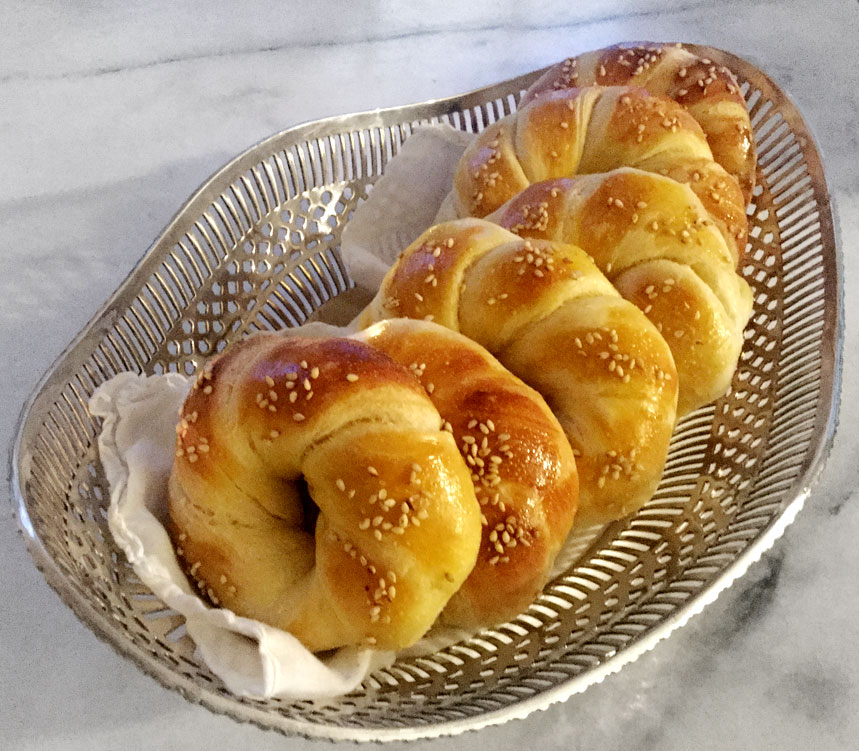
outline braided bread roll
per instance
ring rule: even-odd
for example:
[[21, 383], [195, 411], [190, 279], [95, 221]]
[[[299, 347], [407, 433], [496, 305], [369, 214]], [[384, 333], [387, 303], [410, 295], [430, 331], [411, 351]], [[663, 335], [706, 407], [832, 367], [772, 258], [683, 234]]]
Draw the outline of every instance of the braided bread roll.
[[653, 493], [661, 476], [676, 415], [677, 385], [676, 372], [669, 348], [657, 330], [636, 307], [622, 298], [581, 249], [569, 245], [523, 240], [487, 221], [468, 219], [441, 224], [429, 229], [406, 249], [387, 274], [376, 297], [356, 320], [361, 327], [392, 317], [429, 318], [476, 341], [498, 357], [502, 364], [543, 395], [565, 432], [576, 454], [580, 485], [579, 518], [589, 521], [603, 521], [622, 517], [640, 507]]
[[[169, 524], [171, 536], [189, 575], [214, 604], [291, 632], [312, 651], [363, 643], [394, 650], [412, 644], [424, 634], [474, 566], [481, 537], [480, 511], [469, 474], [452, 436], [441, 428], [441, 417], [413, 375], [379, 351], [357, 341], [258, 335], [235, 345], [207, 365], [182, 408], [175, 461], [169, 482]], [[399, 501], [390, 508], [384, 500]]]
[[620, 169], [608, 173], [547, 181], [531, 185], [488, 218], [521, 236], [570, 243], [587, 249], [594, 261], [623, 297], [637, 305], [662, 333], [672, 351], [679, 378], [678, 414], [683, 415], [722, 396], [729, 387], [744, 341], [743, 332], [751, 314], [753, 299], [749, 286], [735, 271], [737, 258], [690, 187], [656, 174], [630, 169]]
[[467, 148], [455, 171], [452, 210], [459, 216], [485, 217], [531, 184], [549, 179], [604, 172], [625, 166], [655, 172], [689, 184], [722, 234], [735, 247], [737, 257], [745, 248], [747, 231], [746, 202], [736, 181], [713, 158], [702, 128], [682, 106], [665, 97], [650, 95], [645, 89], [624, 87], [592, 87], [581, 89], [567, 89], [544, 94], [514, 113], [485, 128]]
[[376, 324], [354, 336], [387, 354], [417, 376], [441, 415], [469, 467], [481, 510], [482, 540], [475, 567], [443, 611], [442, 620], [451, 625], [471, 628], [504, 622], [523, 611], [538, 595], [547, 579], [556, 556], [571, 529], [578, 501], [578, 478], [572, 450], [559, 423], [540, 395], [512, 374], [481, 346], [453, 331], [425, 321], [394, 319]]
[[744, 200], [743, 205], [747, 204], [754, 188], [756, 160], [750, 119], [741, 90], [733, 74], [725, 67], [686, 50], [680, 44], [670, 45], [648, 43], [635, 46], [616, 45], [570, 58], [552, 67], [527, 90], [522, 99], [523, 106], [546, 92], [596, 85], [641, 87], [655, 94], [667, 96], [683, 106], [702, 128], [715, 160], [738, 182]]

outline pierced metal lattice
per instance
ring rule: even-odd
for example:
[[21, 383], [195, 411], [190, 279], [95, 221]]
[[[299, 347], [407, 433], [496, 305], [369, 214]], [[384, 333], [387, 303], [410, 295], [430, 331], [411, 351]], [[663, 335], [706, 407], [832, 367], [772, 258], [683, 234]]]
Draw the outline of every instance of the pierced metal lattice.
[[440, 121], [474, 133], [514, 110], [519, 96], [538, 72], [457, 98], [311, 123], [276, 135], [231, 162], [193, 196], [123, 285], [47, 374], [26, 407], [12, 455], [12, 492], [29, 550], [49, 582], [87, 625], [160, 681], [216, 711], [288, 732], [321, 737], [389, 740], [452, 733], [520, 716], [579, 691], [642, 652], [710, 601], [772, 543], [801, 506], [834, 433], [841, 339], [839, 263], [825, 179], [811, 136], [794, 107], [771, 81], [746, 62], [711, 48], [691, 48], [733, 69], [744, 86], [759, 152], [758, 186], [749, 209], [750, 239], [742, 271], [754, 290], [755, 310], [730, 394], [684, 419], [675, 433], [663, 481], [653, 499], [636, 515], [610, 526], [574, 566], [548, 585], [536, 603], [517, 619], [426, 657], [403, 659], [370, 677], [360, 691], [333, 702], [237, 699], [197, 660], [182, 620], [143, 587], [113, 542], [106, 526], [107, 485], [94, 448], [98, 427], [85, 406], [95, 387], [121, 371], [193, 373], [208, 356], [250, 331], [297, 326], [352, 285], [338, 252], [341, 230], [415, 126]]

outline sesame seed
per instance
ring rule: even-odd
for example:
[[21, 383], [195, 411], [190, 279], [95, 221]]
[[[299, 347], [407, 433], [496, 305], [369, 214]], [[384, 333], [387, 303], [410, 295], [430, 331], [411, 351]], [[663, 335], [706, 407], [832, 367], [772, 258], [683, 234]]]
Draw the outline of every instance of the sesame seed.
[[338, 478], [335, 483], [337, 487], [341, 492], [345, 492], [346, 488], [345, 483], [342, 479]]
[[305, 416], [301, 413], [295, 413], [293, 416], [293, 420], [297, 422], [302, 422], [305, 418]]
[[375, 467], [371, 466], [367, 466], [367, 471], [370, 475], [374, 476], [378, 476], [379, 474]]

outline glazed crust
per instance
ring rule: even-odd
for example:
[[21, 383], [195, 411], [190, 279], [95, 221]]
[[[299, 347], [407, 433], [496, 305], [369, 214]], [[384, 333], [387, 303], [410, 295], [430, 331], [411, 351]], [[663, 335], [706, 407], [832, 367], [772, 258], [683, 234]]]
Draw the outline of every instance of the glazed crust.
[[634, 169], [619, 169], [607, 173], [552, 180], [530, 186], [488, 218], [521, 236], [574, 244], [584, 248], [622, 296], [640, 308], [664, 336], [672, 351], [680, 381], [678, 412], [683, 415], [722, 396], [729, 387], [744, 341], [743, 331], [752, 311], [752, 294], [748, 284], [736, 272], [735, 247], [726, 241], [711, 216], [689, 186], [666, 177]]
[[526, 609], [544, 586], [556, 556], [573, 523], [578, 499], [578, 476], [572, 450], [561, 427], [541, 396], [502, 366], [486, 349], [456, 332], [428, 322], [394, 318], [377, 324], [355, 336], [384, 352], [416, 375], [438, 410], [469, 468], [481, 509], [482, 541], [475, 568], [441, 615], [447, 624], [470, 628], [504, 622]]
[[634, 87], [595, 87], [551, 90], [481, 132], [465, 151], [455, 172], [452, 206], [458, 216], [485, 217], [533, 183], [558, 178], [605, 172], [623, 167], [631, 167], [666, 176], [689, 185], [700, 200], [737, 258], [744, 252], [747, 233], [746, 200], [736, 180], [713, 158], [704, 133], [692, 115], [674, 100]]
[[755, 182], [756, 157], [750, 120], [740, 86], [730, 70], [706, 58], [700, 57], [680, 46], [649, 43], [642, 45], [616, 45], [570, 58], [552, 67], [527, 90], [522, 100], [523, 105], [548, 92], [595, 85], [606, 86], [635, 86], [669, 98], [681, 105], [701, 126], [716, 162], [735, 178], [743, 197], [743, 206], [750, 199]]
[[617, 519], [639, 508], [652, 495], [660, 479], [676, 418], [677, 380], [673, 358], [662, 336], [638, 308], [623, 299], [584, 251], [575, 246], [520, 238], [488, 221], [467, 218], [432, 227], [406, 249], [388, 273], [378, 294], [357, 320], [361, 327], [392, 317], [430, 318], [466, 335], [492, 352], [508, 369], [542, 394], [564, 429], [576, 456], [580, 482], [579, 519], [591, 521]]
[[413, 375], [379, 351], [355, 340], [259, 335], [237, 344], [210, 362], [199, 376], [181, 411], [174, 464], [169, 483], [169, 530], [187, 574], [213, 603], [291, 632], [312, 651], [362, 644], [398, 650], [422, 637], [474, 566], [481, 537], [480, 513], [468, 470], [451, 435], [442, 429], [439, 414]]

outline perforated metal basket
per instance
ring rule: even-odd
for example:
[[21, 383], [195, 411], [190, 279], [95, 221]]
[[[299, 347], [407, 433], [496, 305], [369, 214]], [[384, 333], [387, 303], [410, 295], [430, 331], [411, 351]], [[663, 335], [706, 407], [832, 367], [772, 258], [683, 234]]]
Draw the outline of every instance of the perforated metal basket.
[[519, 618], [427, 657], [404, 659], [368, 679], [360, 690], [335, 702], [236, 699], [196, 658], [180, 617], [168, 610], [140, 583], [110, 537], [106, 523], [107, 487], [95, 446], [99, 426], [85, 408], [96, 386], [121, 371], [193, 373], [208, 356], [251, 331], [296, 326], [353, 285], [338, 253], [341, 230], [401, 144], [421, 122], [444, 122], [474, 132], [514, 110], [521, 92], [540, 71], [459, 97], [305, 124], [275, 135], [233, 160], [192, 196], [121, 287], [48, 372], [25, 407], [11, 457], [12, 497], [28, 549], [49, 583], [85, 624], [159, 681], [216, 711], [289, 733], [361, 740], [387, 740], [434, 736], [506, 721], [571, 696], [642, 653], [713, 599], [778, 537], [800, 508], [830, 446], [835, 426], [841, 350], [840, 265], [827, 186], [813, 140], [795, 108], [770, 80], [749, 63], [716, 49], [689, 48], [729, 67], [737, 74], [749, 105], [759, 153], [758, 184], [750, 210], [750, 248], [742, 271], [755, 293], [755, 310], [730, 395], [684, 419], [674, 437], [665, 475], [656, 495], [639, 513], [608, 528], [579, 562], [549, 585], [536, 603]]

